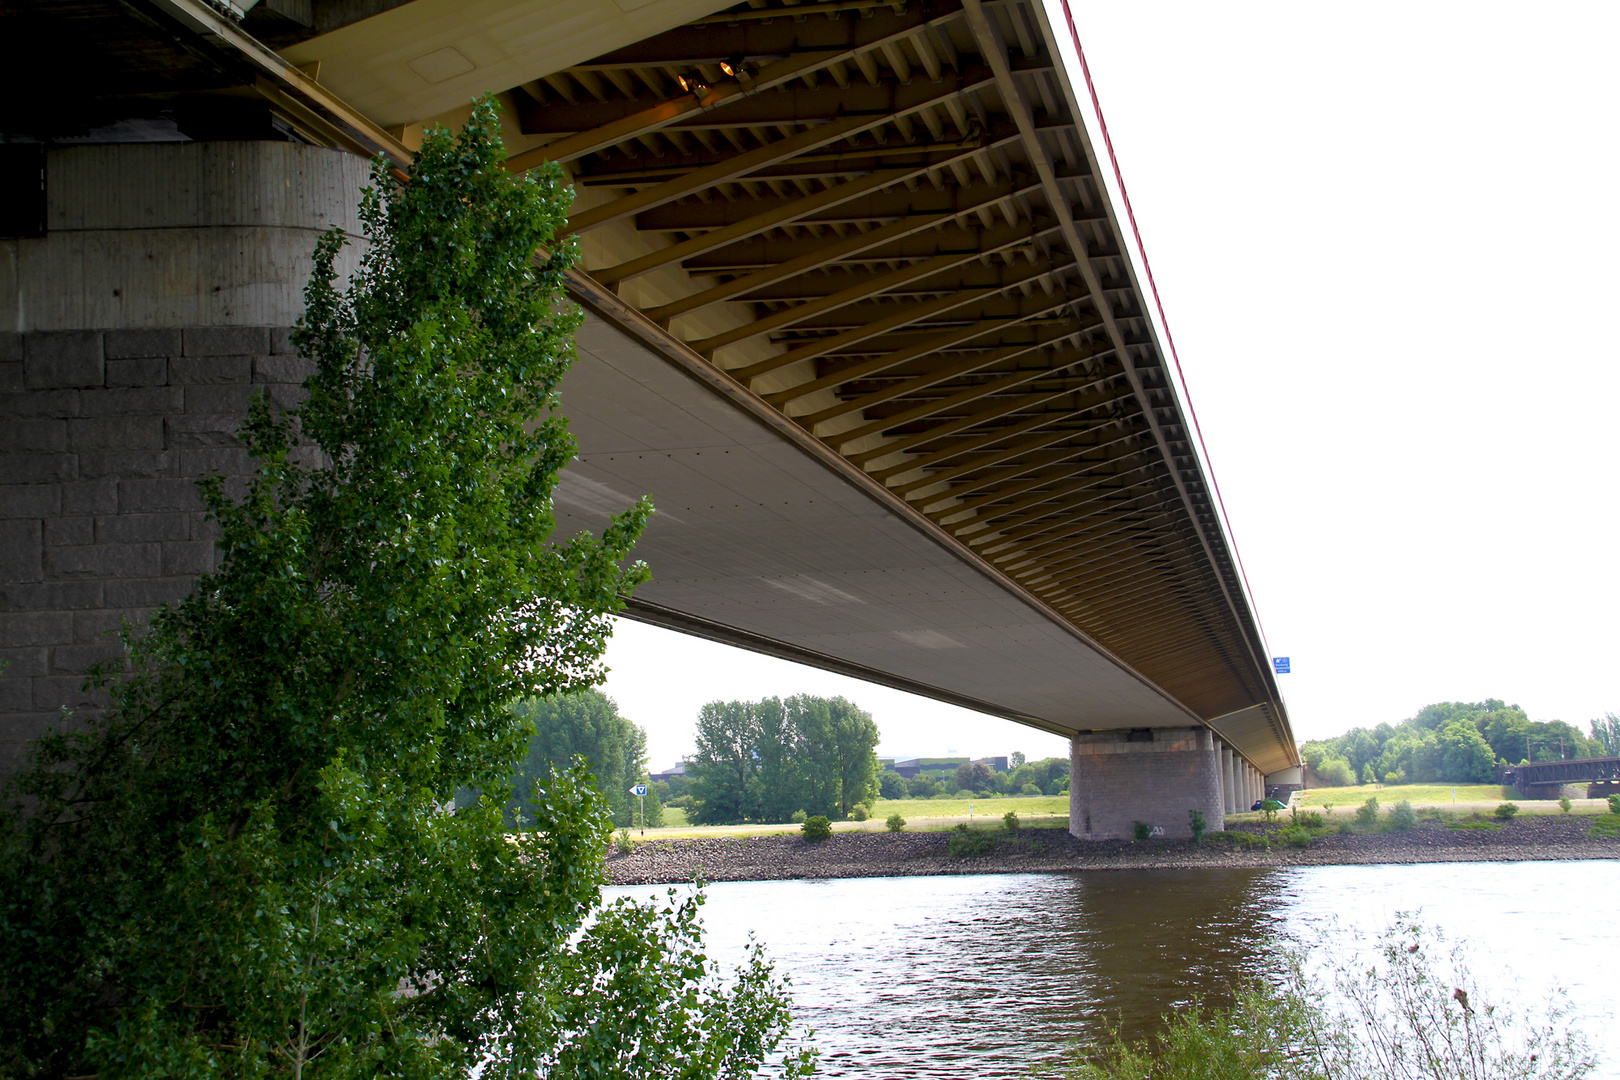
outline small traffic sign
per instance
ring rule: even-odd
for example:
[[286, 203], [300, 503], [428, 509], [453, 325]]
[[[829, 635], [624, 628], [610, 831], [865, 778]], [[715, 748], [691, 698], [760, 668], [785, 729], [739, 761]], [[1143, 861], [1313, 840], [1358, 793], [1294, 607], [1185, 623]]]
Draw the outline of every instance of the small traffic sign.
[[648, 790], [647, 785], [641, 784], [637, 784], [630, 789], [630, 793], [637, 796], [645, 796]]
[[1273, 659], [1275, 674], [1286, 674], [1290, 673], [1290, 657], [1277, 657]]

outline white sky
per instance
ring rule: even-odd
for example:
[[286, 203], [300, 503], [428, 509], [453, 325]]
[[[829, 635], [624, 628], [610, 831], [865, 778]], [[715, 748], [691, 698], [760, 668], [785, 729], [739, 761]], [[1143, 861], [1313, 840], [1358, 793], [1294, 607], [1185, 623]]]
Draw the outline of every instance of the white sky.
[[[1295, 672], [1280, 679], [1299, 740], [1406, 717], [1429, 701], [1499, 697], [1524, 705], [1533, 718], [1578, 722], [1620, 707], [1620, 453], [1614, 421], [1620, 374], [1614, 328], [1620, 282], [1620, 62], [1620, 5], [1613, 4], [1081, 2], [1074, 13], [1273, 656], [1290, 655]], [[691, 751], [695, 711], [705, 700], [799, 693], [844, 694], [874, 713], [885, 754], [1067, 754], [1064, 741], [998, 719], [655, 629], [625, 623], [610, 648], [608, 692], [648, 731], [655, 768]]]

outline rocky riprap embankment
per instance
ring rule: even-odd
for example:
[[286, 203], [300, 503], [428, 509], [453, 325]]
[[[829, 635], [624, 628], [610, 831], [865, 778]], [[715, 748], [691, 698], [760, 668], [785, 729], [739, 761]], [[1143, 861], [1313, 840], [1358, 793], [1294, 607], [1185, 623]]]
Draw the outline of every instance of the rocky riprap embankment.
[[[1329, 833], [1302, 849], [1275, 844], [1271, 848], [1240, 846], [1219, 837], [1197, 846], [1188, 841], [1079, 841], [1060, 829], [1028, 829], [1001, 835], [994, 850], [979, 858], [955, 858], [949, 853], [947, 832], [836, 833], [831, 839], [811, 845], [798, 834], [643, 842], [627, 855], [615, 849], [606, 862], [610, 881], [618, 885], [680, 883], [697, 877], [717, 881], [1156, 868], [1232, 867], [1469, 861], [1620, 859], [1620, 839], [1592, 838], [1590, 816], [1540, 816], [1519, 819], [1498, 830], [1452, 830], [1437, 822], [1424, 822], [1411, 831], [1357, 835]], [[1236, 829], [1256, 836], [1276, 826], [1240, 825]]]

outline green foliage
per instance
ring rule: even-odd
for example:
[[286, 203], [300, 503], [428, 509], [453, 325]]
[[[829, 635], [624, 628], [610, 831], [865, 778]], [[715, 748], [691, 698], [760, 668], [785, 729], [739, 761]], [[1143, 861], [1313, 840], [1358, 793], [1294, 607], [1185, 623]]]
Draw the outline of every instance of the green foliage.
[[1318, 947], [1319, 962], [1307, 965], [1304, 952], [1282, 952], [1271, 966], [1282, 969], [1281, 979], [1253, 979], [1235, 986], [1232, 1006], [1216, 1009], [1200, 1003], [1165, 1016], [1160, 1034], [1129, 1044], [1116, 1033], [1108, 1045], [1092, 1049], [1068, 1071], [1069, 1080], [1362, 1080], [1373, 1077], [1433, 1080], [1579, 1080], [1592, 1072], [1598, 1062], [1583, 1036], [1569, 1022], [1569, 1009], [1556, 1004], [1538, 1012], [1515, 1001], [1511, 1010], [1486, 1001], [1471, 973], [1465, 951], [1447, 947], [1437, 933], [1403, 918], [1380, 935], [1378, 958], [1372, 965], [1344, 952]]
[[1397, 831], [1409, 831], [1417, 826], [1417, 815], [1411, 803], [1403, 800], [1391, 808], [1387, 816], [1387, 823], [1390, 830]]
[[[526, 828], [526, 794], [535, 785], [546, 788], [554, 771], [567, 770], [577, 756], [584, 759], [616, 825], [631, 825], [638, 803], [628, 790], [646, 771], [646, 731], [619, 714], [616, 702], [598, 690], [590, 689], [572, 693], [530, 698], [513, 706], [514, 711], [532, 730], [524, 757], [509, 784], [515, 794], [508, 803], [509, 821]], [[653, 807], [661, 805], [653, 798]]]
[[1133, 821], [1132, 826], [1132, 831], [1133, 841], [1139, 842], [1148, 840], [1151, 835], [1151, 825], [1140, 821]]
[[933, 779], [925, 775], [919, 775], [909, 780], [909, 797], [916, 799], [929, 799], [941, 794], [940, 785]]
[[1590, 835], [1595, 838], [1620, 838], [1620, 818], [1613, 815], [1603, 815], [1593, 818], [1593, 826]]
[[1607, 712], [1603, 718], [1590, 721], [1590, 735], [1591, 741], [1590, 756], [1620, 757], [1620, 716]]
[[1505, 822], [1513, 819], [1519, 813], [1519, 807], [1515, 804], [1511, 802], [1503, 802], [1495, 809], [1494, 814], [1496, 818]]
[[987, 832], [971, 829], [966, 823], [957, 825], [951, 832], [948, 839], [948, 850], [953, 857], [962, 858], [976, 858], [988, 853], [995, 847], [995, 838]]
[[1284, 808], [1284, 804], [1277, 800], [1273, 799], [1263, 799], [1261, 805], [1261, 809], [1267, 822], [1274, 822], [1278, 813]]
[[1323, 814], [1313, 811], [1301, 812], [1297, 805], [1292, 808], [1292, 820], [1294, 824], [1304, 828], [1318, 830], [1326, 828], [1326, 820]]
[[812, 843], [823, 841], [831, 837], [832, 833], [831, 824], [828, 818], [822, 815], [814, 815], [806, 818], [801, 827], [801, 831], [805, 840]]
[[790, 823], [797, 824], [803, 824], [807, 819], [808, 815], [806, 811], [801, 809], [793, 812], [790, 818]]
[[1620, 815], [1620, 794], [1612, 794], [1606, 797], [1609, 808], [1611, 814]]
[[1354, 830], [1352, 826], [1349, 822], [1341, 822], [1338, 826], [1336, 831], [1341, 835], [1345, 835], [1352, 834]]
[[892, 770], [885, 769], [879, 772], [878, 776], [880, 797], [886, 800], [898, 800], [907, 798], [911, 796], [910, 786], [905, 777]]
[[1451, 702], [1429, 705], [1398, 725], [1382, 724], [1373, 729], [1356, 728], [1334, 739], [1307, 743], [1301, 749], [1302, 756], [1322, 786], [1347, 786], [1359, 775], [1369, 784], [1376, 777], [1394, 777], [1400, 782], [1486, 783], [1493, 779], [1496, 760], [1519, 761], [1529, 757], [1539, 760], [1601, 755], [1604, 737], [1612, 732], [1608, 721], [1594, 721], [1590, 738], [1563, 721], [1531, 721], [1522, 708], [1494, 699], [1473, 703]]
[[[530, 729], [507, 706], [512, 700], [577, 691], [598, 682], [611, 615], [646, 573], [624, 563], [650, 509], [633, 506], [596, 538], [553, 539], [551, 491], [574, 446], [553, 406], [579, 316], [561, 304], [572, 241], [555, 241], [569, 199], [559, 169], [509, 175], [493, 103], [482, 101], [459, 137], [432, 128], [404, 183], [378, 164], [361, 213], [369, 244], [351, 286], [340, 292], [334, 271], [344, 240], [335, 230], [320, 240], [295, 345], [317, 365], [296, 423], [258, 397], [242, 434], [256, 469], [238, 497], [216, 479], [203, 484], [204, 503], [220, 530], [218, 566], [178, 605], [157, 610], [146, 635], [125, 634], [131, 658], [93, 673], [111, 708], [38, 742], [0, 807], [0, 1067], [5, 1076], [407, 1078], [597, 1075], [749, 1075], [788, 1030], [787, 994], [755, 949], [728, 990], [697, 948], [696, 902], [666, 909], [600, 902], [603, 857], [611, 834], [605, 806], [581, 768], [563, 772], [531, 795], [535, 831], [507, 838], [503, 808]], [[469, 788], [490, 796], [452, 811], [454, 793]], [[780, 1071], [801, 1075], [809, 1063], [793, 1051]]]
[[1003, 816], [1003, 829], [1010, 833], [1019, 831], [1021, 826], [1020, 821], [1016, 812], [1009, 810]]
[[1291, 824], [1278, 831], [1276, 835], [1278, 842], [1291, 846], [1303, 848], [1309, 846], [1313, 838], [1313, 834], [1308, 830], [1296, 825]]
[[1447, 823], [1447, 828], [1454, 831], [1498, 831], [1504, 827], [1504, 823], [1493, 821], [1482, 820], [1467, 820]]
[[1371, 826], [1377, 823], [1379, 803], [1376, 797], [1369, 797], [1355, 812], [1356, 823], [1366, 826]]
[[1369, 762], [1363, 765], [1360, 776], [1361, 783], [1365, 785], [1377, 783], [1377, 777], [1372, 763]]
[[964, 762], [955, 769], [955, 777], [959, 788], [977, 792], [993, 787], [993, 770], [984, 762]]
[[1032, 783], [1027, 783], [1022, 785], [1019, 789], [1020, 794], [1027, 797], [1033, 797], [1042, 795], [1043, 793], [1040, 787]]
[[702, 708], [697, 722], [697, 754], [691, 764], [694, 824], [786, 821], [796, 807], [838, 820], [849, 816], [856, 804], [870, 801], [878, 793], [877, 728], [869, 715], [845, 699], [804, 696], [758, 701], [711, 702]]
[[867, 821], [871, 813], [865, 803], [857, 803], [852, 809], [849, 816], [853, 821], [862, 822]]
[[1566, 796], [1561, 796], [1558, 802], [1561, 812], [1566, 815], [1572, 813], [1572, 801]]
[[885, 822], [887, 830], [892, 833], [902, 832], [906, 824], [906, 819], [897, 812], [890, 815]]
[[[1009, 756], [1008, 763], [1010, 771], [1015, 771], [1024, 765], [1027, 759], [1024, 753], [1020, 751], [1014, 751]], [[1617, 729], [1620, 729], [1620, 721], [1617, 721]]]
[[1189, 811], [1189, 826], [1194, 844], [1200, 844], [1208, 828], [1207, 820], [1200, 810], [1194, 809]]

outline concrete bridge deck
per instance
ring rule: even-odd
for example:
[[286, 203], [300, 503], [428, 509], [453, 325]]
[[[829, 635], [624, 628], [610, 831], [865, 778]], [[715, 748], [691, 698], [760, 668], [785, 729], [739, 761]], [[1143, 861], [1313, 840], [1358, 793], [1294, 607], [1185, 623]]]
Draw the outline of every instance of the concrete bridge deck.
[[[34, 6], [15, 28], [65, 51], [59, 67], [32, 66], [34, 110], [8, 96], [5, 130], [52, 140], [40, 235], [11, 240], [6, 296], [19, 377], [10, 412], [61, 424], [10, 448], [17, 585], [5, 594], [10, 639], [24, 665], [5, 680], [19, 735], [74, 698], [67, 686], [91, 630], [173, 592], [207, 562], [170, 560], [163, 544], [200, 543], [194, 530], [123, 545], [155, 480], [173, 483], [162, 513], [186, 514], [184, 486], [197, 469], [242, 467], [225, 454], [236, 399], [220, 389], [290, 378], [272, 343], [294, 316], [308, 231], [352, 219], [356, 151], [406, 158], [425, 121], [457, 122], [473, 93], [497, 92], [506, 108], [512, 169], [560, 161], [581, 193], [570, 222], [586, 258], [570, 289], [591, 316], [562, 396], [582, 448], [556, 497], [564, 525], [587, 527], [644, 492], [660, 507], [641, 550], [656, 575], [632, 605], [634, 617], [928, 694], [1075, 738], [1077, 821], [1118, 832], [1120, 815], [1159, 814], [1173, 833], [1197, 807], [1213, 822], [1299, 763], [1285, 709], [1176, 379], [1087, 96], [1076, 93], [1066, 34], [1031, 0], [796, 4], [759, 0], [716, 12], [712, 0], [410, 3], [262, 0], [239, 21], [197, 0]], [[145, 347], [151, 400], [124, 406], [142, 434], [70, 437], [115, 405], [133, 330], [173, 332]], [[262, 331], [265, 355], [198, 381], [207, 329]], [[186, 242], [191, 276], [135, 274], [134, 251]], [[299, 194], [284, 205], [208, 192], [248, 176]], [[198, 206], [177, 209], [164, 183], [180, 168], [195, 178]], [[111, 502], [86, 512], [84, 484], [110, 485]], [[205, 435], [183, 417], [195, 401], [215, 419]], [[124, 196], [101, 205], [87, 169]], [[269, 154], [267, 138], [314, 144]]]

